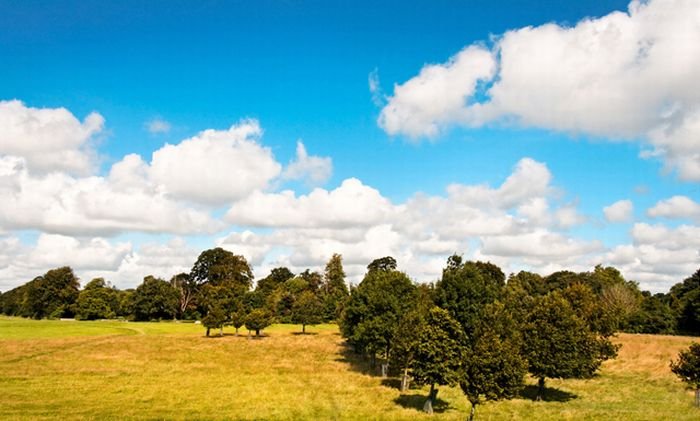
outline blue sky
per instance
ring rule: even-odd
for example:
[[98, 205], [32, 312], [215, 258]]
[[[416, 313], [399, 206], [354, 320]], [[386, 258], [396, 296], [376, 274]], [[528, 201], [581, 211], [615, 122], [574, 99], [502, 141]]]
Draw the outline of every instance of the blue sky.
[[[353, 251], [374, 227], [385, 226], [398, 240], [377, 248], [377, 253], [399, 253], [399, 263], [418, 280], [434, 280], [450, 250], [476, 258], [490, 258], [510, 270], [528, 269], [543, 272], [569, 267], [581, 271], [595, 263], [614, 264], [649, 289], [664, 290], [698, 266], [697, 245], [686, 239], [700, 220], [695, 156], [698, 152], [695, 119], [700, 102], [697, 82], [671, 70], [698, 64], [698, 51], [690, 47], [684, 54], [667, 46], [666, 40], [693, 39], [692, 29], [647, 29], [675, 19], [697, 19], [697, 6], [687, 1], [657, 0], [641, 4], [618, 1], [571, 2], [519, 0], [483, 2], [427, 1], [422, 2], [300, 1], [222, 2], [0, 1], [0, 101], [21, 100], [17, 113], [64, 108], [80, 122], [94, 111], [104, 122], [71, 148], [93, 151], [91, 171], [78, 174], [61, 167], [40, 168], [18, 147], [31, 132], [0, 139], [0, 156], [19, 156], [27, 164], [26, 176], [50, 184], [48, 178], [61, 170], [76, 180], [94, 176], [107, 180], [111, 170], [129, 154], [138, 154], [154, 174], [153, 153], [209, 129], [223, 131], [254, 118], [261, 129], [252, 142], [269, 152], [279, 168], [243, 192], [196, 200], [151, 174], [146, 181], [182, 212], [192, 209], [210, 216], [219, 226], [199, 232], [114, 224], [109, 230], [79, 228], [80, 223], [47, 222], [57, 209], [20, 222], [9, 209], [0, 224], [7, 243], [0, 290], [16, 285], [61, 259], [37, 261], [33, 256], [46, 247], [75, 247], [75, 253], [89, 253], [96, 240], [106, 254], [103, 266], [65, 257], [84, 278], [103, 274], [121, 286], [134, 286], [150, 269], [159, 276], [169, 277], [202, 249], [219, 244], [249, 256], [261, 277], [274, 265], [321, 267], [335, 244], [343, 252], [356, 280], [368, 256]], [[297, 199], [318, 188], [331, 192], [353, 177], [396, 207], [413, 209], [401, 217], [407, 221], [424, 210], [408, 204], [418, 195], [446, 199], [448, 185], [500, 187], [526, 158], [545, 168], [550, 178], [545, 189], [488, 210], [474, 203], [469, 209], [522, 222], [520, 228], [491, 236], [489, 226], [455, 235], [431, 222], [411, 231], [409, 222], [371, 218], [361, 213], [332, 217], [312, 225], [316, 233], [300, 232], [309, 226], [297, 223], [264, 224], [244, 216], [243, 205], [255, 206], [250, 192], [273, 195], [289, 188]], [[625, 85], [627, 67], [613, 64], [618, 41], [601, 40], [602, 33], [585, 29], [582, 20], [617, 30], [620, 45], [649, 43], [650, 60], [641, 62], [639, 72], [666, 81], [635, 104], [637, 92], [647, 79], [641, 78], [636, 91]], [[435, 80], [418, 76], [431, 63], [452, 74], [448, 82], [458, 89], [478, 80], [477, 88], [462, 95], [460, 109], [445, 105], [445, 113], [427, 112], [439, 127], [436, 135], [410, 125], [422, 118], [425, 103], [432, 111], [446, 104], [441, 95], [417, 97], [409, 91], [413, 79], [431, 88]], [[517, 234], [526, 245], [529, 233], [540, 240], [554, 234], [564, 250], [576, 243], [571, 254], [545, 251], [525, 258], [493, 245]], [[659, 121], [616, 126], [586, 103], [607, 97], [596, 88], [626, 99], [612, 111], [624, 116], [648, 112]], [[528, 26], [535, 29], [530, 42], [543, 45], [531, 63], [541, 81], [517, 79], [516, 54], [505, 48], [524, 41]], [[638, 233], [650, 227], [678, 239], [656, 255], [683, 249], [686, 256], [670, 265], [652, 257], [659, 243]], [[558, 64], [582, 52], [588, 54], [581, 78], [569, 84], [556, 80]], [[456, 58], [470, 46], [490, 54], [497, 72], [470, 79], [475, 57]], [[583, 117], [569, 124], [527, 114], [552, 98], [547, 110], [563, 110], [560, 121], [575, 113]], [[284, 176], [285, 169], [298, 160], [297, 140], [314, 160], [294, 175]], [[611, 221], [602, 209], [623, 199], [634, 207]], [[172, 259], [149, 269], [146, 247], [158, 248]], [[545, 199], [551, 215], [534, 217], [520, 208]], [[469, 117], [473, 104], [493, 104], [493, 117]], [[552, 87], [583, 86], [581, 96], [548, 94]], [[557, 39], [575, 43], [560, 56], [547, 55]], [[680, 117], [683, 139], [666, 126], [669, 112]], [[415, 244], [428, 238], [445, 243], [428, 253]], [[568, 209], [573, 216], [564, 224], [555, 221], [558, 209]], [[532, 89], [532, 108], [517, 101]], [[342, 240], [349, 226], [359, 229], [356, 238]], [[457, 221], [476, 217], [470, 212], [449, 215]], [[154, 134], [147, 129], [154, 120], [164, 123]], [[248, 240], [223, 240], [248, 231]], [[65, 216], [73, 221], [92, 217], [82, 214]], [[313, 258], [294, 258], [313, 249]], [[547, 32], [545, 24], [556, 24], [556, 33]], [[311, 181], [313, 168], [325, 173]], [[598, 43], [604, 47], [588, 51], [585, 46]], [[308, 236], [308, 244], [288, 239]], [[23, 124], [16, 117], [3, 124]], [[641, 36], [631, 41], [625, 31]], [[499, 97], [492, 86], [503, 86]], [[567, 31], [579, 33], [573, 42]], [[380, 87], [370, 91], [370, 79]]]

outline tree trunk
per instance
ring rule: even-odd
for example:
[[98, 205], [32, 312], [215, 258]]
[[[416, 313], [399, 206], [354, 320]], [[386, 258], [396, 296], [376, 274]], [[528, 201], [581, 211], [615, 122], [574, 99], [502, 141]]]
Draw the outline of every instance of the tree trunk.
[[211, 328], [207, 327], [206, 332], [206, 336], [209, 337], [210, 335], [210, 329]]
[[384, 362], [386, 363], [382, 363], [380, 367], [381, 371], [381, 377], [384, 378], [388, 377], [388, 363]]
[[433, 414], [433, 405], [437, 395], [437, 390], [434, 383], [432, 383], [431, 386], [430, 390], [429, 395], [424, 405], [423, 410], [425, 412], [429, 414]]
[[302, 325], [302, 334], [305, 334], [305, 326], [307, 325], [303, 324]]
[[373, 370], [376, 366], [376, 353], [372, 352], [374, 353], [371, 354], [370, 365]]
[[220, 329], [220, 336], [223, 337], [223, 326], [221, 326]]
[[260, 330], [258, 329], [256, 329], [256, 337], [259, 337], [260, 335]]
[[700, 389], [696, 389], [695, 392], [695, 406], [699, 408], [700, 408]]
[[538, 388], [537, 392], [536, 401], [542, 401], [543, 397], [544, 397], [545, 385], [545, 378], [541, 376], [538, 380]]
[[238, 336], [239, 332], [239, 328], [235, 328], [235, 336]]
[[408, 390], [409, 386], [410, 379], [408, 373], [408, 368], [404, 368], [401, 383], [401, 392], [405, 392]]
[[470, 414], [468, 419], [469, 421], [473, 421], [474, 419], [476, 407], [477, 403], [472, 402], [471, 405]]

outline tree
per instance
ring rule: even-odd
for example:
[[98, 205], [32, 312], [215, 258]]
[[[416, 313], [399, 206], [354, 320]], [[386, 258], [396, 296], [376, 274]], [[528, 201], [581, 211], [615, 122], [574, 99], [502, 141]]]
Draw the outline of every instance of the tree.
[[435, 301], [438, 306], [448, 311], [453, 318], [462, 324], [467, 336], [471, 335], [473, 328], [481, 317], [484, 306], [494, 301], [501, 296], [505, 283], [500, 269], [489, 263], [475, 262], [457, 263], [453, 256], [448, 261], [448, 265], [443, 271], [442, 278], [437, 284], [435, 290]]
[[273, 320], [272, 316], [267, 310], [263, 309], [254, 309], [248, 314], [246, 318], [245, 323], [246, 328], [250, 331], [255, 331], [256, 337], [260, 336], [260, 332], [271, 324]]
[[384, 357], [385, 361], [382, 367], [384, 374], [388, 369], [388, 359], [399, 321], [405, 313], [414, 307], [417, 296], [416, 287], [404, 273], [394, 270], [375, 269], [369, 270], [359, 285], [351, 291], [351, 295], [343, 312], [340, 325], [342, 334], [355, 349], [359, 353], [370, 356], [373, 364], [377, 355]]
[[259, 280], [256, 286], [256, 290], [262, 293], [266, 297], [272, 294], [278, 286], [282, 284], [295, 276], [288, 268], [284, 267], [279, 267], [271, 270], [270, 274], [266, 277]]
[[420, 331], [411, 368], [412, 375], [418, 384], [430, 385], [430, 391], [423, 410], [432, 414], [438, 391], [435, 385], [456, 385], [461, 379], [462, 371], [462, 365], [464, 358], [466, 338], [460, 324], [452, 318], [446, 310], [434, 306], [428, 313]]
[[642, 294], [641, 304], [638, 310], [630, 316], [626, 330], [633, 333], [670, 334], [675, 333], [676, 319], [665, 294], [657, 294], [653, 295], [645, 290]]
[[586, 321], [578, 315], [566, 298], [556, 291], [545, 296], [536, 298], [533, 308], [522, 327], [523, 339], [523, 351], [528, 363], [528, 371], [538, 379], [538, 389], [537, 400], [541, 400], [544, 392], [546, 378], [589, 378], [595, 373], [605, 359], [610, 358], [610, 343], [607, 339], [598, 337], [591, 329]]
[[83, 320], [105, 319], [114, 318], [119, 310], [119, 300], [118, 291], [110, 286], [103, 278], [96, 278], [89, 282], [79, 294], [76, 304], [76, 318]]
[[469, 420], [473, 420], [478, 404], [485, 400], [496, 400], [513, 398], [522, 387], [524, 382], [524, 377], [527, 372], [527, 362], [520, 352], [522, 345], [517, 323], [510, 311], [504, 304], [497, 301], [486, 306], [484, 313], [485, 317], [480, 320], [471, 337], [467, 338], [467, 345], [465, 349], [460, 387], [471, 404]]
[[176, 316], [179, 300], [179, 293], [171, 284], [161, 279], [150, 276], [146, 276], [142, 284], [138, 286], [133, 294], [132, 299], [134, 316], [135, 320], [142, 321], [166, 319], [172, 319]]
[[237, 309], [232, 312], [230, 316], [231, 325], [235, 328], [235, 333], [238, 337], [239, 330], [245, 323], [247, 315], [244, 309], [240, 308], [242, 309]]
[[700, 408], [700, 343], [693, 343], [688, 349], [680, 352], [677, 360], [671, 362], [670, 366], [672, 371], [676, 375], [691, 388], [695, 391], [695, 406]]
[[211, 329], [220, 329], [220, 336], [223, 336], [223, 326], [227, 320], [227, 316], [224, 310], [220, 307], [214, 307], [201, 319], [202, 324], [206, 329], [206, 335], [208, 338]]
[[700, 268], [693, 275], [685, 279], [684, 281], [673, 286], [670, 291], [677, 317], [678, 331], [694, 335], [700, 334]]
[[37, 319], [48, 317], [54, 318], [65, 317], [71, 317], [74, 315], [73, 306], [77, 299], [79, 294], [79, 282], [77, 278], [70, 267], [63, 267], [50, 270], [43, 275], [36, 278], [25, 285], [24, 292], [23, 302], [20, 314], [26, 317], [31, 317]]
[[291, 319], [293, 323], [302, 324], [302, 333], [305, 333], [305, 329], [307, 325], [314, 325], [322, 322], [322, 304], [313, 292], [309, 291], [303, 291], [296, 299], [292, 308]]
[[423, 332], [426, 316], [426, 311], [418, 307], [405, 313], [398, 323], [393, 345], [390, 356], [390, 365], [401, 371], [401, 382], [400, 389], [403, 393], [408, 390], [410, 381], [409, 371], [415, 360], [416, 356], [416, 352], [419, 342], [421, 333]]
[[202, 285], [206, 283], [216, 286], [226, 285], [246, 293], [252, 285], [253, 276], [252, 271], [246, 260], [243, 256], [236, 255], [219, 247], [207, 250], [201, 253], [190, 272], [190, 276], [197, 285]]
[[397, 263], [395, 259], [389, 255], [385, 257], [374, 260], [367, 266], [368, 272], [378, 271], [382, 271], [387, 272], [395, 271], [397, 267]]
[[171, 285], [179, 292], [178, 316], [181, 320], [187, 318], [187, 313], [193, 306], [196, 294], [198, 289], [195, 280], [187, 273], [181, 273], [172, 277], [170, 281]]
[[324, 273], [323, 295], [324, 307], [324, 320], [327, 321], [337, 320], [341, 313], [343, 304], [347, 299], [349, 294], [347, 286], [345, 282], [345, 273], [342, 264], [342, 256], [334, 253], [326, 265]]

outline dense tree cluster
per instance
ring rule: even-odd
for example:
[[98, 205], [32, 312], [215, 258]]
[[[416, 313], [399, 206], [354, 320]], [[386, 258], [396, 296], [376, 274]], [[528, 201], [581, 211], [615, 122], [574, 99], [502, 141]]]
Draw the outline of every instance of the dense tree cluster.
[[527, 373], [538, 379], [538, 401], [544, 395], [546, 378], [591, 378], [604, 361], [615, 357], [618, 349], [609, 339], [619, 330], [665, 332], [672, 331], [697, 332], [697, 297], [700, 292], [700, 272], [673, 288], [668, 296], [654, 296], [640, 291], [635, 283], [626, 281], [615, 268], [598, 266], [591, 272], [578, 273], [563, 271], [544, 276], [526, 272], [506, 276], [495, 264], [480, 262], [463, 262], [459, 255], [449, 257], [440, 279], [435, 285], [417, 285], [397, 269], [395, 260], [388, 256], [371, 263], [361, 283], [352, 289], [340, 322], [341, 332], [356, 353], [366, 356], [373, 367], [379, 359], [382, 375], [395, 374], [401, 376], [401, 387], [404, 391], [411, 381], [431, 387], [424, 409], [431, 413], [440, 385], [458, 385], [472, 405], [470, 419], [474, 416], [477, 405], [484, 401], [513, 398], [522, 387]]
[[336, 320], [349, 294], [347, 289], [341, 256], [334, 253], [322, 274], [308, 270], [296, 275], [284, 267], [274, 268], [269, 275], [259, 280], [253, 290], [253, 273], [245, 258], [220, 248], [214, 248], [201, 253], [190, 272], [177, 274], [168, 281], [148, 275], [136, 289], [118, 290], [102, 278], [91, 280], [81, 291], [77, 277], [69, 267], [54, 269], [21, 286], [0, 295], [0, 312], [7, 315], [40, 318], [74, 317], [81, 320], [109, 319], [118, 317], [138, 321], [176, 319], [185, 320], [200, 320], [209, 335], [211, 329], [222, 329], [224, 325], [231, 325], [237, 330], [244, 326], [258, 334], [273, 322], [300, 323], [304, 333], [307, 326]]

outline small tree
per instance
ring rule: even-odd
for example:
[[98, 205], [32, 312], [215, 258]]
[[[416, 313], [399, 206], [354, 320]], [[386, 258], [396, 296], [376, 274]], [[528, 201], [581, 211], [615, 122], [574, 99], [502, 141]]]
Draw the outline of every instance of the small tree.
[[246, 328], [250, 331], [256, 331], [256, 336], [260, 336], [260, 332], [271, 324], [272, 324], [272, 315], [266, 310], [261, 308], [259, 309], [255, 309], [250, 312], [246, 318], [245, 323]]
[[302, 333], [305, 333], [305, 329], [307, 325], [314, 325], [322, 322], [322, 304], [316, 295], [310, 291], [303, 291], [296, 299], [292, 307], [291, 319], [293, 323], [297, 323], [302, 325]]
[[430, 392], [424, 406], [424, 412], [432, 413], [438, 391], [435, 385], [454, 385], [460, 381], [462, 364], [464, 357], [466, 337], [460, 324], [451, 317], [447, 311], [435, 306], [428, 312], [424, 326], [418, 340], [412, 366], [412, 375], [419, 384], [430, 385]]
[[235, 333], [238, 337], [239, 330], [245, 323], [247, 315], [241, 308], [231, 313], [230, 318], [231, 324], [235, 329]]
[[223, 336], [223, 326], [226, 321], [226, 313], [219, 307], [214, 307], [208, 310], [207, 315], [202, 318], [202, 324], [206, 329], [206, 336], [208, 337], [210, 333], [210, 329], [220, 329], [220, 336]]
[[688, 387], [694, 389], [695, 393], [695, 406], [700, 408], [700, 343], [692, 343], [688, 350], [682, 351], [679, 354], [677, 361], [672, 361], [670, 365], [672, 372], [678, 376], [683, 382], [687, 383]]

